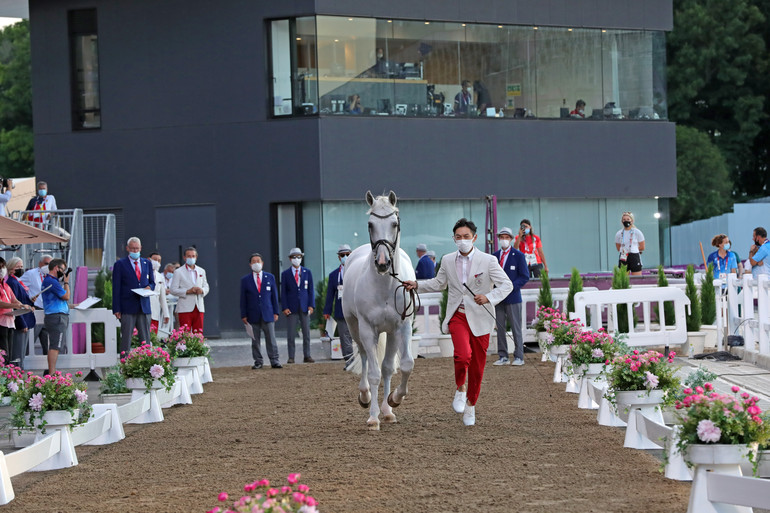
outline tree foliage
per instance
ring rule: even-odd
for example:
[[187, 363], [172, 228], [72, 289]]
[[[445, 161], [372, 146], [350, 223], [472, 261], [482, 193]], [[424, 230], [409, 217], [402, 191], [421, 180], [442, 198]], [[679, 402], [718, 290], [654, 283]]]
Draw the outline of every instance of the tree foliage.
[[689, 264], [685, 272], [686, 287], [685, 292], [691, 303], [689, 311], [686, 315], [687, 332], [696, 332], [700, 330], [701, 322], [701, 307], [700, 298], [694, 280], [694, 268], [692, 264]]
[[550, 282], [547, 271], [541, 270], [540, 277], [541, 281], [541, 285], [538, 296], [537, 303], [538, 308], [541, 307], [552, 308], [553, 306], [552, 292], [551, 291]]
[[674, 225], [722, 214], [730, 209], [733, 203], [731, 194], [732, 186], [725, 161], [720, 151], [707, 135], [694, 128], [683, 126], [676, 126], [676, 132], [678, 196], [671, 203], [671, 220]]
[[701, 310], [701, 320], [703, 325], [713, 325], [716, 321], [716, 292], [713, 285], [714, 275], [714, 268], [713, 263], [709, 263], [706, 272], [704, 279], [701, 284], [700, 294]]
[[0, 31], [0, 177], [15, 177], [30, 176], [34, 174], [32, 114], [31, 66], [29, 31], [29, 22], [25, 20], [6, 27]]

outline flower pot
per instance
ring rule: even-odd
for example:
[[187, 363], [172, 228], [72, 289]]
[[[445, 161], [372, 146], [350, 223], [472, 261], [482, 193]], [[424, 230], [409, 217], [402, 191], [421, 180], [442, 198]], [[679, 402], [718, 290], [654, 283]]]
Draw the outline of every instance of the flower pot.
[[539, 332], [539, 330], [536, 334], [536, 338], [537, 342], [542, 354], [541, 359], [542, 362], [548, 361], [550, 355], [548, 349], [546, 345], [546, 337], [547, 333], [545, 331]]
[[[42, 420], [46, 422], [46, 428], [58, 426], [66, 426], [75, 423], [79, 417], [79, 409], [75, 409], [72, 414], [66, 410], [52, 410], [48, 411], [43, 415]], [[25, 421], [29, 426], [30, 420], [30, 413], [24, 413]], [[41, 422], [36, 415], [35, 421], [36, 423]]]
[[111, 403], [120, 406], [129, 403], [131, 400], [132, 395], [129, 391], [129, 393], [109, 394], [101, 394], [100, 396], [103, 404]]
[[[44, 471], [70, 467], [78, 465], [78, 461], [73, 440], [71, 434], [72, 430], [70, 426], [78, 420], [80, 415], [80, 409], [74, 409], [72, 413], [66, 410], [52, 410], [45, 413], [41, 419], [47, 423], [42, 430], [35, 428], [35, 442], [37, 442], [54, 431], [58, 431], [60, 435], [60, 447], [59, 451], [41, 463], [29, 470], [36, 471]], [[30, 414], [25, 412], [25, 421], [28, 425], [30, 421]], [[39, 420], [36, 418], [34, 422], [38, 424]]]
[[20, 429], [16, 428], [12, 428], [11, 433], [12, 440], [13, 446], [18, 449], [26, 447], [34, 443], [36, 436], [37, 431], [33, 429], [24, 428]]
[[691, 332], [688, 331], [688, 357], [691, 358], [695, 355], [700, 354], [704, 352], [706, 335], [705, 331]]
[[606, 366], [602, 363], [592, 363], [590, 364], [584, 364], [578, 367], [578, 374], [581, 378], [578, 404], [578, 408], [585, 409], [598, 409], [599, 405], [591, 399], [588, 388], [591, 383], [597, 380], [598, 377]]
[[186, 357], [176, 358], [172, 361], [172, 365], [178, 368], [181, 367], [185, 367], [198, 366], [202, 365], [206, 357], [202, 356], [197, 357]]
[[564, 344], [562, 345], [554, 345], [550, 347], [549, 352], [554, 355], [557, 356], [568, 354], [570, 346], [568, 344]]
[[440, 355], [443, 357], [452, 357], [454, 353], [454, 348], [452, 340], [450, 335], [442, 335], [438, 337], [438, 343], [440, 351]]
[[549, 348], [549, 351], [552, 356], [556, 358], [556, 365], [554, 371], [553, 382], [556, 383], [568, 382], [568, 379], [564, 373], [564, 368], [566, 356], [569, 350], [569, 345], [554, 345]]
[[624, 406], [640, 406], [657, 405], [663, 402], [664, 390], [652, 390], [650, 391], [642, 390], [640, 391], [616, 391], [615, 394], [618, 407]]
[[[133, 390], [144, 390], [149, 388], [145, 384], [143, 378], [126, 378], [126, 385], [128, 389]], [[160, 389], [165, 388], [159, 379], [154, 379], [151, 383], [149, 389]]]
[[700, 331], [705, 333], [704, 349], [715, 349], [718, 347], [719, 339], [719, 334], [717, 326], [713, 325], [704, 325], [700, 327]]
[[623, 418], [625, 410], [628, 409], [628, 414], [625, 438], [624, 443], [624, 447], [639, 449], [659, 449], [658, 445], [640, 434], [637, 428], [637, 415], [643, 415], [651, 419], [660, 424], [664, 424], [662, 414], [659, 405], [663, 402], [664, 390], [652, 390], [648, 392], [646, 391], [615, 391], [616, 404], [619, 415]]
[[[748, 462], [748, 456], [750, 452], [756, 452], [757, 448], [756, 443], [750, 448], [745, 445], [717, 444], [690, 444], [684, 452], [684, 459], [694, 465], [693, 474], [693, 481], [689, 500], [688, 513], [717, 513], [723, 510], [715, 508], [715, 504], [708, 500], [707, 475], [711, 472], [739, 476], [743, 475], [741, 469], [741, 464]], [[728, 511], [732, 513], [749, 513], [753, 508], [735, 506]]]

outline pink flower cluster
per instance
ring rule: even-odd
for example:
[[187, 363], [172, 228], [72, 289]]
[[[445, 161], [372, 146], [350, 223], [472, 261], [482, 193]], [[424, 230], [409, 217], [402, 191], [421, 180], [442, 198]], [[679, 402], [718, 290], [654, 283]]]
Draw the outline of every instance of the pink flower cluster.
[[165, 372], [164, 368], [160, 365], [156, 364], [151, 367], [149, 372], [151, 376], [155, 379], [157, 379], [163, 376]]
[[697, 435], [700, 440], [706, 443], [718, 443], [721, 437], [721, 429], [713, 423], [715, 422], [708, 419], [703, 419], [698, 422], [697, 427]]
[[[703, 387], [698, 386], [694, 389], [688, 388], [683, 389], [685, 397], [681, 402], [677, 402], [675, 406], [678, 409], [688, 408], [701, 409], [716, 409], [721, 412], [724, 418], [731, 418], [743, 413], [747, 414], [751, 421], [759, 425], [763, 425], [762, 411], [757, 404], [760, 398], [745, 392], [740, 393], [740, 398], [726, 394], [720, 394], [714, 391], [713, 386], [709, 383], [705, 383]], [[734, 386], [730, 389], [737, 395], [740, 391], [740, 387]]]
[[[646, 365], [657, 363], [661, 361], [665, 358], [664, 355], [656, 351], [651, 351], [641, 354], [639, 350], [633, 350], [632, 354], [616, 357], [615, 362], [617, 364], [628, 364], [631, 371], [636, 372]], [[670, 351], [668, 358], [668, 363], [672, 363], [676, 353]]]
[[[274, 512], [293, 513], [317, 513], [317, 500], [308, 494], [309, 486], [299, 483], [300, 473], [291, 473], [287, 478], [289, 485], [296, 485], [296, 490], [291, 486], [283, 485], [280, 489], [271, 487], [267, 478], [244, 485], [244, 491], [249, 494], [257, 492], [253, 495], [246, 495], [233, 502], [232, 507], [223, 509], [217, 506], [206, 513], [239, 513], [243, 512], [258, 513]], [[225, 502], [229, 500], [229, 495], [225, 492], [221, 492], [218, 496], [218, 502]]]
[[126, 356], [124, 351], [120, 354], [124, 356], [119, 360], [123, 364], [127, 364], [134, 360], [142, 360], [146, 358], [159, 359], [164, 360], [168, 363], [172, 362], [170, 356], [163, 348], [153, 346], [147, 343], [145, 343], [139, 347], [132, 349]]

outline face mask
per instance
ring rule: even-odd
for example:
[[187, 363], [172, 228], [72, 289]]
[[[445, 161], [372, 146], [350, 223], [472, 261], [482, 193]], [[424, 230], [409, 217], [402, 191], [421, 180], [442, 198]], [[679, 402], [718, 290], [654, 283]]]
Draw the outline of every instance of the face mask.
[[526, 228], [524, 231], [525, 236], [526, 235], [530, 234], [530, 228]]
[[725, 250], [729, 250], [731, 246], [731, 243], [728, 242], [724, 244], [724, 248]]
[[57, 270], [57, 277], [60, 279], [64, 276], [64, 272], [60, 270]]
[[623, 226], [627, 228], [631, 226], [631, 222], [629, 221], [624, 221], [622, 222]]
[[344, 265], [348, 257], [348, 255], [347, 255], [340, 257], [341, 264]]
[[196, 258], [187, 258], [186, 260], [186, 264], [189, 266], [194, 266], [196, 262]]
[[499, 239], [499, 243], [501, 248], [504, 250], [508, 249], [510, 246], [510, 241], [507, 239]]
[[255, 263], [251, 265], [251, 268], [254, 272], [259, 273], [262, 269], [262, 263]]
[[24, 270], [20, 268], [14, 271], [14, 275], [17, 277], [22, 277], [24, 273]]
[[129, 257], [134, 260], [138, 260], [140, 257], [140, 252], [129, 252]]
[[1, 270], [0, 268], [0, 279], [4, 279], [7, 275], [7, 270], [6, 268], [2, 268]]
[[472, 87], [468, 87], [467, 89], [466, 87], [466, 91], [470, 94], [471, 94], [473, 90]]
[[170, 273], [166, 273], [165, 275], [167, 279], [172, 279], [173, 277], [173, 273], [169, 272]]
[[155, 260], [151, 260], [151, 264], [154, 271], [159, 271], [160, 267], [160, 262], [159, 262]]
[[384, 55], [380, 53], [378, 53], [377, 56], [378, 59], [382, 59]]
[[584, 111], [583, 109], [579, 109], [578, 112], [578, 113], [582, 115], [583, 113], [584, 115]]
[[45, 189], [42, 189], [38, 190], [38, 195], [42, 197], [45, 197], [47, 193], [47, 190]]
[[473, 239], [461, 239], [459, 240], [455, 240], [455, 243], [461, 253], [466, 254], [470, 252], [473, 247]]
[[302, 258], [293, 258], [292, 257], [291, 262], [294, 267], [299, 267], [301, 263]]

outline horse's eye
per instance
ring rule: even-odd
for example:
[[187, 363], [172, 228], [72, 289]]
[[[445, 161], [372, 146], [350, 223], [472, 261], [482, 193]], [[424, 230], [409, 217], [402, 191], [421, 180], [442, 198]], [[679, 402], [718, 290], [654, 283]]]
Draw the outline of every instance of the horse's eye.
[[368, 229], [371, 231], [373, 227], [373, 225], [370, 221], [370, 223], [368, 223]]
[[398, 227], [398, 223], [394, 221], [392, 224], [393, 229], [394, 228]]

